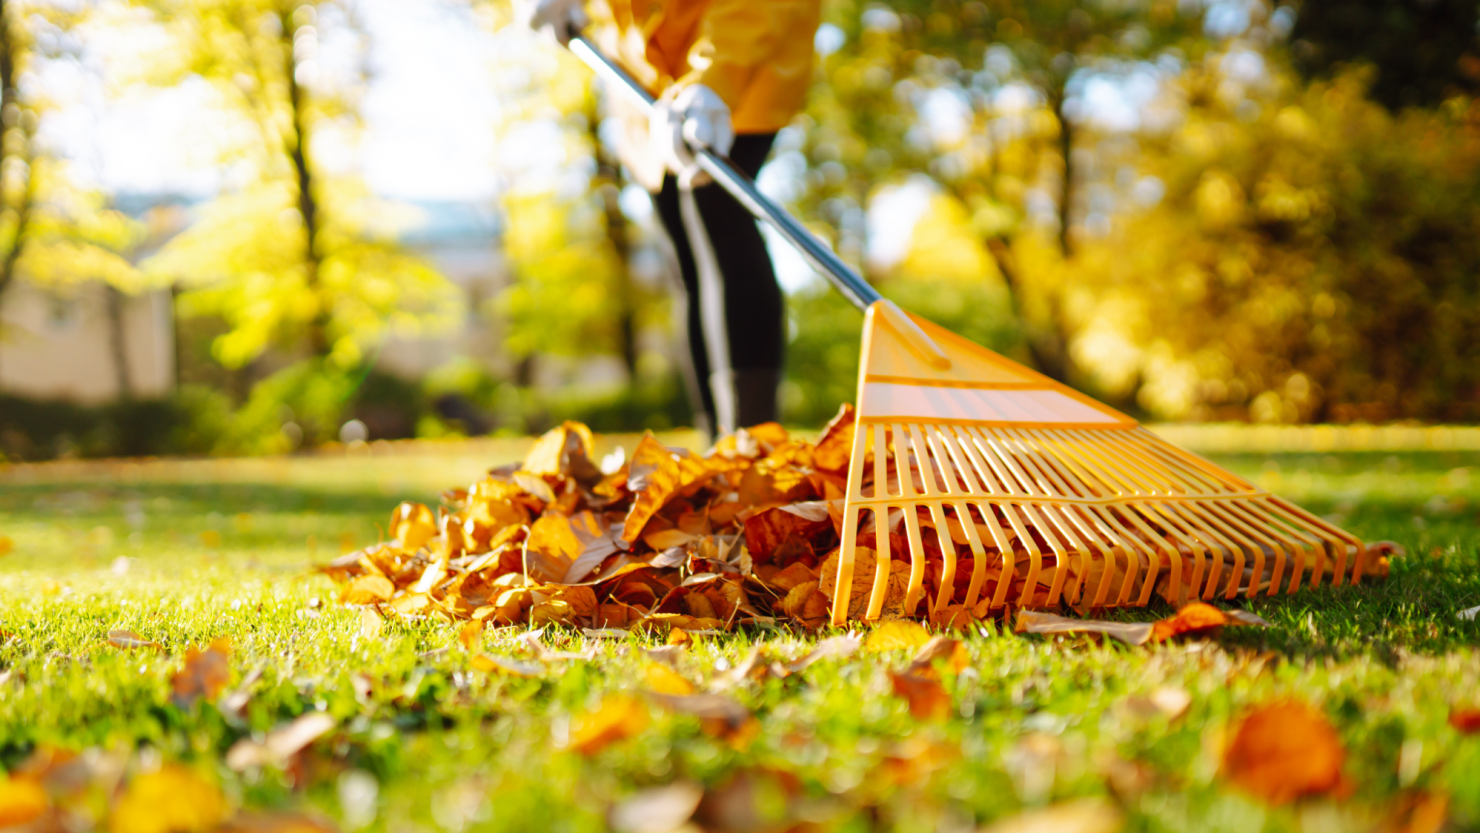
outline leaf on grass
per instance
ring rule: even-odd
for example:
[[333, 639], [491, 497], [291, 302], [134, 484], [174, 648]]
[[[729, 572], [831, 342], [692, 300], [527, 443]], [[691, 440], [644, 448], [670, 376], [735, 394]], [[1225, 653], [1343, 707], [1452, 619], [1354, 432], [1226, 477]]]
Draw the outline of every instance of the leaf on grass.
[[1305, 796], [1343, 793], [1347, 785], [1342, 773], [1345, 750], [1335, 730], [1323, 715], [1306, 704], [1287, 700], [1262, 706], [1245, 716], [1236, 727], [1223, 758], [1224, 775], [1240, 789], [1272, 805], [1280, 805]]
[[477, 645], [481, 644], [481, 639], [484, 628], [484, 622], [479, 620], [471, 620], [460, 629], [458, 640], [465, 650], [472, 651]]
[[675, 695], [649, 691], [649, 697], [667, 710], [697, 717], [706, 733], [726, 741], [737, 749], [745, 749], [759, 732], [759, 723], [747, 708], [730, 698], [716, 694]]
[[191, 645], [187, 650], [184, 667], [171, 677], [172, 701], [180, 709], [189, 709], [199, 698], [214, 699], [229, 681], [230, 674], [229, 657], [231, 650], [230, 640], [226, 638], [217, 638], [205, 650]]
[[1471, 734], [1480, 733], [1480, 708], [1460, 708], [1451, 710], [1448, 719], [1449, 725], [1464, 734]]
[[107, 643], [114, 647], [129, 650], [140, 648], [153, 648], [158, 649], [162, 647], [159, 643], [148, 640], [131, 630], [115, 629], [108, 632]]
[[261, 743], [245, 738], [234, 744], [228, 752], [225, 761], [230, 768], [239, 771], [255, 766], [283, 766], [294, 756], [334, 728], [337, 723], [332, 716], [324, 712], [311, 712], [300, 716], [293, 721], [270, 732]]
[[933, 669], [933, 662], [937, 659], [946, 659], [949, 670], [954, 674], [958, 674], [970, 665], [970, 656], [964, 644], [959, 640], [941, 635], [936, 635], [923, 645], [913, 658], [909, 668], [910, 673], [918, 674]]
[[1169, 720], [1175, 720], [1183, 716], [1191, 706], [1192, 696], [1185, 689], [1169, 686], [1162, 686], [1147, 694], [1127, 697], [1123, 702], [1126, 709], [1133, 714], [1144, 719], [1162, 715]]
[[193, 770], [182, 766], [168, 764], [155, 771], [142, 774], [132, 779], [115, 805], [109, 820], [109, 828], [120, 833], [143, 833], [155, 831], [179, 831], [192, 833], [210, 831], [225, 818], [226, 802], [218, 786]]
[[47, 791], [40, 783], [32, 778], [0, 775], [0, 828], [18, 827], [40, 819], [50, 808], [51, 804]]
[[0, 557], [7, 555], [14, 550], [14, 544], [12, 539], [7, 536], [0, 535]]
[[619, 833], [670, 833], [677, 830], [691, 818], [704, 795], [704, 788], [692, 782], [682, 781], [663, 786], [646, 789], [621, 802], [612, 808], [608, 817], [609, 827]]
[[368, 641], [376, 639], [384, 625], [384, 619], [373, 607], [363, 607], [360, 614], [360, 634], [362, 638]]
[[1027, 609], [1020, 611], [1015, 629], [1017, 633], [1053, 634], [1060, 633], [1098, 633], [1110, 636], [1132, 645], [1143, 645], [1150, 639], [1154, 623], [1133, 623], [1075, 619]]
[[395, 587], [389, 579], [378, 575], [366, 575], [356, 578], [344, 587], [341, 592], [340, 599], [342, 603], [355, 605], [374, 604], [388, 601], [394, 593]]
[[858, 652], [863, 647], [863, 641], [855, 635], [849, 635], [830, 637], [819, 642], [812, 651], [800, 658], [790, 663], [785, 667], [789, 673], [799, 673], [811, 665], [825, 658], [846, 658]]
[[898, 672], [890, 670], [890, 676], [894, 694], [906, 700], [912, 715], [919, 720], [940, 721], [948, 718], [951, 708], [951, 698], [939, 681], [931, 678], [907, 672]]
[[507, 657], [484, 654], [477, 654], [470, 661], [471, 668], [486, 673], [495, 673], [526, 678], [535, 678], [541, 676], [546, 668], [542, 664], [526, 662]]
[[1205, 633], [1229, 624], [1268, 627], [1270, 623], [1255, 614], [1240, 610], [1226, 611], [1202, 602], [1193, 602], [1181, 608], [1176, 615], [1159, 621], [1153, 624], [1150, 641], [1161, 642], [1176, 636]]
[[919, 648], [929, 642], [930, 636], [923, 626], [912, 620], [897, 619], [884, 622], [871, 631], [864, 642], [863, 649], [865, 653], [876, 653], [894, 650], [909, 650]]
[[607, 695], [596, 708], [573, 719], [566, 748], [584, 755], [593, 755], [612, 744], [639, 734], [647, 727], [649, 720], [647, 706], [638, 699], [624, 695]]
[[689, 695], [694, 693], [695, 689], [693, 684], [670, 667], [659, 662], [647, 662], [644, 673], [646, 686], [650, 690], [657, 693], [669, 695]]
[[1111, 801], [1101, 798], [1083, 798], [1060, 803], [1047, 808], [1025, 812], [996, 822], [983, 829], [980, 833], [1115, 833], [1124, 826], [1124, 814]]

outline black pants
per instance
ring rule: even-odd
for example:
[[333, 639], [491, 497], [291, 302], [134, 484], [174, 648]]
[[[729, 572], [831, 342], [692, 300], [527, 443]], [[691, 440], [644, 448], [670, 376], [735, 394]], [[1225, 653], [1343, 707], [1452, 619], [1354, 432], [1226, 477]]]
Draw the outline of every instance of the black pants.
[[[776, 388], [780, 378], [784, 345], [784, 301], [764, 240], [752, 215], [716, 183], [694, 189], [695, 202], [704, 223], [723, 278], [724, 318], [727, 324], [729, 356], [737, 398], [736, 424], [743, 427], [777, 419]], [[716, 428], [715, 399], [709, 382], [715, 369], [705, 345], [698, 272], [682, 218], [676, 176], [668, 174], [656, 199], [657, 208], [676, 250], [686, 295], [688, 347], [693, 367], [692, 392], [710, 429]], [[771, 149], [775, 133], [737, 135], [729, 158], [748, 175], [755, 178]]]

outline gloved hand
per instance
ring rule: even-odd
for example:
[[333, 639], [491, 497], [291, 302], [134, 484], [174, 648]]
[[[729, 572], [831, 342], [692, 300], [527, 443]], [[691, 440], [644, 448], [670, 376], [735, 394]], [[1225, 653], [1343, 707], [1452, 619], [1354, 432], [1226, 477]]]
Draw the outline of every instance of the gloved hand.
[[704, 146], [721, 155], [727, 155], [734, 143], [734, 133], [729, 108], [713, 89], [703, 85], [696, 84], [667, 90], [652, 109], [650, 139], [670, 170], [679, 173], [695, 165], [689, 144]]
[[573, 31], [577, 32], [587, 24], [588, 20], [582, 5], [582, 0], [514, 0], [515, 21], [546, 37], [551, 38], [563, 46], [568, 44]]

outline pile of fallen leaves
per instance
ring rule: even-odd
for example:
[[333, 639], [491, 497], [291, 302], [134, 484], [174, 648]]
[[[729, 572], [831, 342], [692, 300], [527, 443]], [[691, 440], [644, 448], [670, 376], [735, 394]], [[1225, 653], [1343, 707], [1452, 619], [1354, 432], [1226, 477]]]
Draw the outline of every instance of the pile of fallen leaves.
[[[854, 420], [852, 406], [845, 406], [814, 443], [790, 435], [772, 422], [725, 437], [705, 454], [665, 447], [648, 433], [628, 458], [619, 450], [598, 463], [593, 457], [593, 437], [587, 426], [568, 422], [541, 437], [520, 464], [497, 468], [469, 487], [443, 493], [445, 505], [436, 510], [417, 503], [401, 503], [392, 514], [388, 540], [342, 557], [321, 569], [343, 585], [340, 600], [402, 618], [430, 617], [490, 624], [559, 624], [595, 629], [661, 628], [689, 631], [724, 630], [739, 624], [787, 622], [811, 629], [827, 622], [832, 597]], [[886, 610], [886, 617], [901, 615], [902, 592]]]

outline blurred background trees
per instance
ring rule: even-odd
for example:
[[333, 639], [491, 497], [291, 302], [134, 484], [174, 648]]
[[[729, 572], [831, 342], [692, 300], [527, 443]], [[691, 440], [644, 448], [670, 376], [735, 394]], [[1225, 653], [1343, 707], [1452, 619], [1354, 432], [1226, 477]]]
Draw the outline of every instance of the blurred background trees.
[[[1480, 419], [1480, 140], [1477, 3], [1241, 0], [829, 0], [808, 109], [780, 137], [760, 182], [901, 305], [1145, 418], [1301, 422]], [[363, 104], [391, 72], [375, 70], [377, 0], [140, 0], [100, 3], [83, 15], [58, 2], [4, 0], [0, 41], [4, 136], [0, 150], [0, 292], [22, 283], [48, 298], [96, 283], [124, 301], [169, 287], [174, 356], [177, 378], [174, 393], [150, 394], [172, 440], [135, 439], [128, 448], [263, 451], [349, 439], [530, 430], [573, 416], [608, 431], [685, 424], [665, 243], [647, 198], [616, 161], [622, 130], [611, 106], [572, 59], [511, 29], [503, 1], [427, 3], [456, 26], [484, 31], [482, 67], [494, 104], [485, 169], [496, 185], [463, 233], [447, 208], [379, 194], [357, 159], [368, 131]], [[218, 183], [200, 198], [136, 200], [77, 175], [66, 102], [52, 101], [48, 79], [96, 42], [109, 43], [105, 97], [131, 84], [210, 90], [191, 124], [210, 125]], [[854, 394], [859, 317], [778, 242], [775, 250], [789, 298], [790, 340], [783, 410], [793, 424], [818, 425]], [[12, 456], [107, 452], [123, 447], [82, 402], [66, 417], [0, 424], [0, 450]], [[37, 325], [0, 313], [0, 388], [9, 414], [44, 414], [45, 404], [11, 391], [6, 363]], [[117, 348], [109, 389], [128, 399], [140, 373]], [[442, 78], [457, 107], [471, 103], [466, 71]]]

